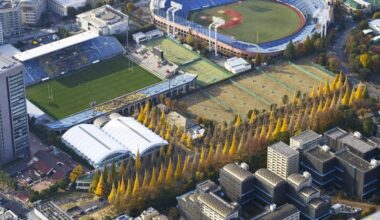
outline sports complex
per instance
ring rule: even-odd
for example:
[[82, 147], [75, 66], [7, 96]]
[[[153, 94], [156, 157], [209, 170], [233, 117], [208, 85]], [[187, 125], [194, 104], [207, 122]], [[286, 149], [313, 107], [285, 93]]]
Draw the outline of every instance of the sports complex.
[[301, 1], [293, 0], [247, 0], [243, 1], [233, 0], [197, 0], [193, 1], [179, 0], [175, 1], [167, 0], [152, 0], [150, 7], [153, 14], [155, 25], [168, 33], [166, 34], [176, 37], [185, 37], [189, 35], [209, 45], [209, 50], [214, 48], [220, 53], [231, 56], [239, 56], [244, 57], [253, 56], [258, 53], [268, 55], [276, 55], [281, 53], [285, 48], [289, 41], [293, 41], [295, 43], [304, 41], [309, 36], [316, 34], [325, 34], [327, 25], [330, 20], [331, 9], [326, 0], [305, 0]]
[[154, 70], [149, 70], [138, 65], [127, 58], [123, 46], [112, 36], [101, 36], [93, 32], [84, 32], [79, 34], [25, 51], [15, 54], [14, 58], [23, 63], [24, 67], [25, 81], [27, 88], [28, 109], [34, 109], [33, 116], [43, 121], [46, 126], [52, 130], [63, 131], [75, 125], [91, 121], [95, 118], [113, 112], [119, 112], [125, 114], [129, 114], [149, 100], [153, 102], [158, 102], [160, 96], [174, 96], [187, 92], [195, 87], [196, 75], [184, 74], [172, 77], [170, 81], [155, 74]]

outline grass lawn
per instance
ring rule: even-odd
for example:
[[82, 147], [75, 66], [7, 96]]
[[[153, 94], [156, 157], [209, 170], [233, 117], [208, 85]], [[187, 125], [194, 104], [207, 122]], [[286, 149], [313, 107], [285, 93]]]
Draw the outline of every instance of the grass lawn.
[[178, 44], [172, 40], [165, 38], [162, 38], [155, 40], [149, 43], [145, 45], [149, 47], [159, 46], [164, 52], [164, 57], [171, 62], [172, 62], [178, 65], [182, 64], [197, 58], [199, 57], [196, 53]]
[[221, 68], [219, 68], [213, 64], [210, 63], [202, 59], [202, 60], [197, 61], [189, 65], [182, 67], [182, 69], [186, 72], [194, 74], [197, 74], [198, 76], [197, 80], [199, 84], [203, 85], [203, 86], [214, 83], [229, 77], [231, 76], [231, 74]]
[[[57, 119], [60, 119], [72, 114], [88, 108], [90, 102], [94, 101], [98, 104], [159, 82], [162, 80], [135, 64], [132, 72], [128, 70], [128, 60], [123, 57], [118, 57], [113, 59], [92, 65], [85, 69], [79, 71], [75, 73], [32, 86], [27, 89], [27, 98], [51, 116]], [[48, 86], [53, 90], [53, 101], [49, 101], [48, 94]]]
[[[241, 23], [229, 28], [220, 28], [218, 31], [224, 34], [235, 38], [241, 41], [253, 43], [260, 43], [276, 40], [290, 35], [298, 30], [301, 24], [301, 19], [293, 9], [282, 4], [267, 0], [246, 0], [241, 2], [194, 12], [189, 15], [189, 19], [206, 27], [212, 22], [212, 16], [222, 17], [227, 21], [235, 18], [222, 13], [226, 10], [232, 10], [239, 13], [244, 17]], [[259, 38], [257, 42], [257, 32]]]

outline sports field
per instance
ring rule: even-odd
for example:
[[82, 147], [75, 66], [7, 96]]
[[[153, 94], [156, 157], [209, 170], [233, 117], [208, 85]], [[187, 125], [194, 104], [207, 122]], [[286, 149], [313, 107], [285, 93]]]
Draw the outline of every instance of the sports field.
[[219, 81], [229, 77], [231, 76], [231, 73], [230, 73], [214, 64], [210, 63], [210, 61], [207, 61], [203, 59], [198, 61], [180, 68], [186, 72], [199, 75], [198, 76], [197, 81], [199, 85], [205, 86]]
[[157, 46], [161, 48], [164, 52], [164, 56], [167, 60], [176, 64], [180, 66], [180, 69], [186, 72], [198, 75], [197, 82], [200, 85], [205, 86], [222, 80], [231, 76], [231, 73], [205, 59], [200, 57], [199, 55], [178, 43], [170, 39], [166, 38], [161, 38], [150, 42], [145, 45], [149, 47]]
[[158, 46], [160, 48], [164, 51], [164, 57], [171, 62], [176, 63], [174, 64], [180, 65], [195, 59], [199, 57], [196, 53], [178, 44], [172, 40], [167, 38], [162, 38], [155, 40], [151, 41], [145, 45], [151, 48], [152, 47]]
[[[129, 68], [128, 60], [122, 56], [117, 58], [92, 65], [87, 68], [74, 73], [27, 88], [27, 98], [51, 116], [57, 119], [60, 119], [72, 114], [88, 108], [90, 102], [94, 101], [98, 104], [162, 81], [159, 78], [140, 67], [134, 64], [131, 72]], [[52, 92], [53, 99], [49, 101], [49, 87]]]
[[314, 64], [309, 60], [305, 60], [296, 64], [290, 63], [284, 63], [268, 67], [261, 70], [241, 75], [226, 82], [211, 86], [204, 90], [192, 94], [179, 100], [181, 102], [185, 104], [190, 115], [199, 116], [221, 122], [233, 120], [234, 116], [238, 113], [244, 118], [249, 110], [258, 110], [269, 109], [272, 104], [283, 105], [282, 99], [286, 94], [291, 102], [293, 95], [300, 90], [302, 94], [310, 92], [313, 86], [318, 86], [320, 81], [325, 82], [328, 78], [332, 83], [333, 77], [329, 72]]
[[288, 36], [298, 31], [304, 22], [301, 16], [293, 9], [285, 5], [269, 0], [245, 0], [232, 4], [193, 12], [189, 16], [189, 20], [207, 27], [212, 21], [213, 16], [224, 18], [226, 22], [225, 26], [220, 27], [218, 31], [241, 41], [252, 43], [261, 43], [280, 39]]

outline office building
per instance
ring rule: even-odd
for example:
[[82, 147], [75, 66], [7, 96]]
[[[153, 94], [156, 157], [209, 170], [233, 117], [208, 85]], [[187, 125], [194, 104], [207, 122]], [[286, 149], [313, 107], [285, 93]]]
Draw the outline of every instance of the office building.
[[246, 203], [253, 199], [254, 187], [254, 178], [253, 174], [248, 171], [248, 165], [244, 163], [240, 165], [231, 163], [226, 165], [220, 170], [219, 175], [220, 173], [219, 181], [221, 186], [227, 197], [234, 201], [238, 201], [242, 204]]
[[11, 58], [4, 56], [0, 56], [0, 135], [0, 165], [11, 161], [14, 159], [27, 156], [29, 154], [28, 135], [28, 121], [26, 109], [25, 87], [24, 82], [23, 68], [22, 64]]
[[22, 23], [23, 25], [30, 26], [34, 26], [39, 24], [42, 13], [46, 11], [47, 5], [46, 0], [20, 0], [21, 15]]
[[283, 206], [278, 207], [274, 204], [270, 205], [265, 212], [253, 218], [252, 220], [299, 220], [300, 218], [300, 212], [294, 205], [286, 203], [287, 204], [281, 205]]
[[19, 1], [5, 0], [0, 0], [0, 23], [2, 26], [1, 30], [2, 34], [2, 38], [8, 38], [20, 35], [20, 34], [22, 30], [21, 19], [20, 6]]
[[299, 134], [290, 138], [290, 146], [292, 149], [299, 150], [305, 150], [309, 148], [317, 145], [321, 142], [322, 138], [322, 135], [315, 133], [316, 132], [309, 130], [305, 130], [307, 131], [302, 132]]
[[271, 171], [279, 176], [284, 179], [286, 179], [290, 174], [299, 172], [299, 152], [291, 148], [286, 144], [282, 142], [278, 142], [268, 147], [267, 160], [267, 169]]
[[323, 188], [334, 187], [342, 190], [350, 196], [355, 196], [363, 200], [370, 198], [373, 194], [379, 190], [380, 176], [380, 168], [379, 161], [375, 159], [380, 156], [378, 145], [370, 140], [365, 138], [358, 132], [351, 133], [339, 128], [334, 128], [324, 133], [326, 144], [315, 146], [301, 153], [300, 168], [303, 171], [307, 171], [311, 174], [313, 183], [318, 186]]
[[238, 203], [234, 202], [228, 202], [221, 197], [221, 187], [220, 187], [210, 180], [207, 180], [203, 182], [198, 184], [196, 190], [187, 193], [178, 197], [177, 198], [178, 204], [178, 208], [181, 215], [183, 217], [187, 220], [225, 220], [236, 219], [239, 217], [239, 213], [240, 207]]
[[259, 203], [265, 206], [271, 204], [275, 204], [279, 206], [285, 204], [286, 200], [285, 193], [288, 187], [286, 181], [282, 178], [269, 170], [264, 168], [255, 171], [255, 195]]
[[63, 17], [67, 16], [68, 14], [68, 8], [73, 8], [77, 9], [85, 6], [87, 1], [85, 0], [47, 0], [47, 6], [49, 10]]
[[78, 26], [87, 31], [94, 31], [102, 35], [112, 35], [121, 34], [126, 32], [128, 28], [128, 21], [129, 17], [125, 14], [115, 9], [108, 5], [105, 5], [87, 12], [82, 13], [76, 16]]
[[302, 174], [298, 173], [294, 173], [290, 175], [287, 179], [289, 186], [287, 193], [286, 191], [286, 196], [289, 202], [296, 206], [299, 211], [308, 219], [323, 219], [329, 215], [330, 206], [330, 200], [326, 198], [321, 197], [319, 190], [312, 186], [312, 181], [311, 176], [307, 171]]

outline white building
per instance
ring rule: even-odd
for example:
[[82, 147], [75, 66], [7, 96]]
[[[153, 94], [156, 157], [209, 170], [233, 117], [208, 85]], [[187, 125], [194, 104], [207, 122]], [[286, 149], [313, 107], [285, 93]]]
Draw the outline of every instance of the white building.
[[284, 179], [285, 179], [291, 174], [300, 172], [299, 171], [299, 152], [291, 148], [286, 144], [282, 142], [278, 142], [268, 147], [267, 162], [267, 169], [271, 171]]
[[371, 21], [368, 23], [369, 28], [370, 28], [378, 35], [380, 35], [380, 19], [376, 19]]
[[102, 35], [109, 35], [120, 34], [126, 32], [128, 28], [128, 16], [121, 12], [115, 9], [108, 5], [103, 6], [98, 8], [81, 14], [77, 15], [77, 22], [78, 26], [85, 30], [90, 31], [90, 30], [95, 31]]
[[229, 71], [235, 74], [247, 71], [251, 69], [251, 65], [245, 60], [242, 58], [235, 57], [227, 59], [225, 63], [224, 64], [225, 68]]
[[154, 152], [158, 151], [162, 145], [167, 145], [168, 142], [143, 125], [138, 122], [133, 118], [129, 117], [124, 117], [114, 113], [107, 119], [102, 119], [103, 123], [89, 124], [81, 124], [73, 127], [66, 132], [62, 137], [63, 142], [72, 149], [79, 155], [85, 159], [93, 166], [96, 168], [101, 167], [105, 164], [126, 158], [130, 156], [135, 157], [138, 151], [142, 157], [150, 155]]
[[0, 2], [0, 23], [2, 27], [0, 32], [2, 36], [0, 36], [0, 38], [7, 38], [20, 35], [20, 34], [22, 30], [21, 19], [20, 6], [19, 1], [3, 0], [1, 1]]
[[39, 23], [42, 13], [46, 11], [47, 5], [46, 0], [21, 0], [20, 3], [21, 13], [22, 23], [25, 25], [36, 25]]
[[139, 32], [132, 35], [133, 40], [138, 44], [139, 44], [146, 41], [158, 38], [163, 36], [164, 34], [161, 30], [157, 29], [155, 29], [144, 33], [143, 32]]
[[47, 5], [49, 10], [63, 17], [68, 15], [68, 8], [72, 7], [73, 8], [77, 9], [86, 5], [87, 1], [88, 0], [48, 0]]
[[309, 130], [307, 130], [303, 132], [290, 138], [290, 147], [296, 150], [300, 149], [305, 150], [310, 148], [311, 147], [316, 146], [321, 142], [322, 136], [323, 135], [318, 134], [313, 131]]

